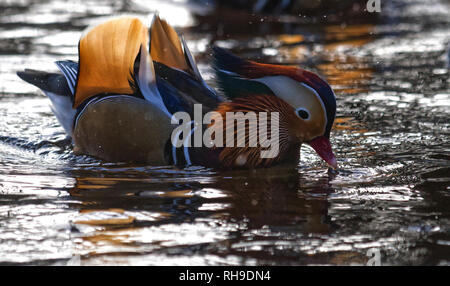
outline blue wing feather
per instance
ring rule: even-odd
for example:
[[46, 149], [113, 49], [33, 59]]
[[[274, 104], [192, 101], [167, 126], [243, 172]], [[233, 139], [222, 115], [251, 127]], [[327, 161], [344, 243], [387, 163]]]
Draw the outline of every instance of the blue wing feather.
[[75, 89], [77, 81], [78, 76], [78, 72], [79, 66], [77, 62], [71, 61], [65, 60], [67, 61], [56, 61], [55, 63], [58, 67], [66, 79], [67, 81], [68, 86], [72, 94], [72, 98], [75, 93]]

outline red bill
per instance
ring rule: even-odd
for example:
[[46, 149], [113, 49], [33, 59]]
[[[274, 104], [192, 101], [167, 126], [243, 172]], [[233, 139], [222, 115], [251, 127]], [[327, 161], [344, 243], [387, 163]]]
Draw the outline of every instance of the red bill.
[[307, 142], [326, 163], [334, 169], [337, 169], [338, 165], [337, 166], [337, 161], [333, 153], [329, 139], [324, 136], [320, 136], [308, 142]]

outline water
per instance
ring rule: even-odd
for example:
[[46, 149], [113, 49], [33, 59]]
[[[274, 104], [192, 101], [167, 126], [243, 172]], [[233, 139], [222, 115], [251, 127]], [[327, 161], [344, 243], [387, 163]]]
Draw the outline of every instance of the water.
[[[450, 3], [444, 0], [422, 1], [382, 1], [382, 13], [369, 19], [327, 19], [321, 16], [312, 17], [246, 15], [224, 9], [217, 11], [179, 2], [155, 1], [94, 1], [1, 1], [0, 7], [0, 264], [53, 265], [302, 265], [367, 265], [375, 252], [382, 265], [450, 265], [450, 183], [450, 92], [449, 81]], [[305, 146], [297, 169], [274, 168], [265, 170], [220, 172], [202, 167], [192, 167], [181, 170], [168, 166], [157, 167], [107, 163], [85, 156], [74, 156], [70, 143], [49, 108], [49, 101], [36, 88], [23, 82], [14, 73], [23, 68], [57, 70], [52, 61], [63, 59], [77, 59], [77, 41], [86, 26], [114, 14], [127, 13], [145, 18], [155, 9], [184, 34], [206, 80], [214, 86], [209, 59], [209, 45], [213, 43], [229, 48], [241, 56], [267, 62], [300, 65], [324, 75], [335, 90], [338, 100], [337, 120], [332, 133], [332, 141], [340, 166], [339, 172], [330, 172], [311, 150]]]

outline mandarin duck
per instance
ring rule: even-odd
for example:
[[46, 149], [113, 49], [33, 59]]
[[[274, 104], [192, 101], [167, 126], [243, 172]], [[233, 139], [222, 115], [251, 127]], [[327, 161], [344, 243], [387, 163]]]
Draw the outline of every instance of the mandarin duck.
[[[329, 139], [336, 111], [336, 100], [333, 91], [327, 83], [315, 74], [298, 67], [264, 64], [240, 58], [219, 47], [213, 47], [213, 61], [218, 85], [222, 95], [214, 91], [203, 79], [186, 43], [166, 21], [154, 16], [149, 29], [136, 17], [119, 17], [87, 29], [81, 37], [78, 45], [79, 61], [56, 61], [60, 73], [46, 72], [27, 69], [17, 73], [19, 77], [41, 89], [51, 100], [53, 112], [65, 131], [72, 139], [75, 153], [93, 156], [107, 161], [143, 163], [153, 165], [199, 165], [218, 168], [249, 168], [268, 167], [278, 164], [298, 164], [301, 144], [307, 142], [333, 169], [338, 167]], [[267, 127], [273, 127], [274, 133], [269, 137], [258, 137], [259, 133], [246, 122], [240, 129], [219, 117], [226, 118], [230, 112], [246, 114], [254, 112], [258, 119], [271, 119]], [[262, 156], [267, 141], [276, 138], [276, 150], [267, 156]], [[192, 146], [193, 140], [209, 129], [210, 141]], [[176, 114], [185, 114], [198, 119], [181, 124]], [[231, 143], [245, 142], [241, 144], [225, 144], [227, 134], [232, 134]], [[254, 138], [259, 138], [259, 144], [253, 146], [247, 143]], [[206, 114], [210, 115], [210, 121], [201, 121]], [[238, 132], [242, 128], [248, 132], [243, 135]], [[187, 129], [187, 133], [181, 132], [180, 126]], [[223, 126], [215, 123], [220, 121], [227, 124]], [[200, 105], [200, 115], [196, 114]]]

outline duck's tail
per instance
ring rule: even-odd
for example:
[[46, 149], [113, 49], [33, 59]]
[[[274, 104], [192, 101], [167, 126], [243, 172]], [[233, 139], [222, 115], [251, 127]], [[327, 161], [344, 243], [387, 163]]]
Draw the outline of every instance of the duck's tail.
[[[29, 69], [25, 69], [24, 71], [17, 72], [17, 75], [23, 80], [40, 88], [52, 102], [51, 109], [66, 132], [67, 135], [72, 136], [73, 128], [73, 124], [77, 111], [73, 107], [73, 93], [71, 90], [73, 86], [71, 87], [66, 79], [62, 74], [56, 73], [51, 73]], [[70, 65], [71, 61], [66, 63]]]

